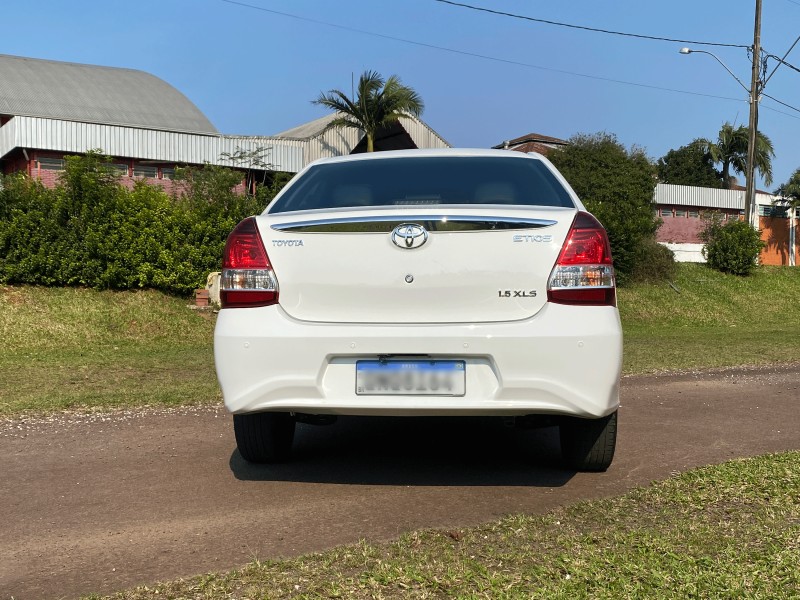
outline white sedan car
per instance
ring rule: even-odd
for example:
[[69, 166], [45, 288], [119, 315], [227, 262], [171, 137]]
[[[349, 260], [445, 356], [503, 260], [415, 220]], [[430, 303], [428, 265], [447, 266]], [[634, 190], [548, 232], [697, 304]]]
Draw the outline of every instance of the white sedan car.
[[244, 219], [229, 236], [225, 250], [221, 288], [222, 305], [215, 331], [215, 364], [227, 409], [232, 413], [237, 446], [244, 460], [273, 463], [289, 457], [296, 422], [322, 422], [338, 415], [497, 415], [522, 424], [558, 425], [564, 462], [572, 469], [601, 471], [609, 467], [615, 449], [622, 338], [608, 234], [587, 210], [565, 180], [543, 156], [499, 150], [424, 150], [364, 154], [316, 161], [294, 177], [261, 215]]

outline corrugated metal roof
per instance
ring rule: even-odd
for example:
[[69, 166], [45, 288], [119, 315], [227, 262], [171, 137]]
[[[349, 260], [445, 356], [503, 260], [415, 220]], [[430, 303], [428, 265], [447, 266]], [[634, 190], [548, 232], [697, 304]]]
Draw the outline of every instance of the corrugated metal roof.
[[[745, 192], [740, 190], [730, 190], [671, 184], [659, 183], [655, 187], [653, 203], [661, 205], [671, 205], [740, 210], [744, 209]], [[765, 205], [773, 203], [774, 197], [768, 194], [758, 193], [756, 197], [756, 203]]]
[[[418, 147], [450, 147], [449, 143], [429, 126], [421, 120], [411, 115], [404, 115], [399, 118], [400, 122], [412, 138]], [[337, 117], [339, 113], [332, 113], [271, 136], [277, 138], [306, 141], [319, 136], [327, 131], [332, 121]], [[364, 135], [361, 131], [359, 138]]]
[[[317, 159], [337, 156], [348, 155], [354, 151], [364, 136], [364, 132], [358, 129], [350, 128], [331, 128], [330, 124], [336, 117], [338, 113], [332, 113], [322, 117], [277, 134], [271, 137], [298, 148], [302, 151], [305, 166]], [[411, 138], [417, 148], [449, 148], [450, 144], [429, 126], [418, 118], [404, 115], [399, 118], [399, 123]]]
[[136, 70], [0, 55], [0, 114], [19, 116], [40, 117], [53, 119], [194, 133], [217, 133], [216, 129], [202, 112], [182, 93], [164, 81], [148, 73]]
[[300, 140], [306, 140], [321, 134], [330, 126], [330, 123], [339, 115], [336, 113], [332, 113], [276, 134], [272, 137]]

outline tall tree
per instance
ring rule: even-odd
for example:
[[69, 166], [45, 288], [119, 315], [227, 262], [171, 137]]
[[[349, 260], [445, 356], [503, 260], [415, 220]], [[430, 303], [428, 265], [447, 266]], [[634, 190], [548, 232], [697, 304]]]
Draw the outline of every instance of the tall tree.
[[800, 209], [800, 168], [798, 168], [791, 176], [787, 182], [783, 184], [776, 190], [775, 195], [785, 198], [789, 205]]
[[[736, 129], [730, 122], [725, 122], [720, 129], [716, 143], [706, 139], [699, 140], [704, 150], [710, 154], [715, 163], [722, 163], [721, 171], [725, 188], [731, 189], [733, 183], [730, 173], [731, 169], [738, 174], [745, 174], [747, 165], [747, 151], [749, 135], [749, 129], [742, 124]], [[759, 131], [756, 136], [755, 163], [755, 168], [762, 176], [766, 185], [772, 185], [772, 167], [771, 163], [774, 153], [772, 142], [766, 135]]]
[[652, 205], [655, 183], [655, 167], [641, 148], [634, 147], [629, 150], [612, 134], [603, 132], [590, 135], [581, 134], [571, 137], [567, 146], [549, 153], [548, 158], [564, 176], [589, 210], [599, 219], [608, 232], [616, 271], [623, 282], [637, 271], [642, 261], [646, 260], [645, 246], [652, 241], [659, 224], [654, 214]]
[[714, 161], [709, 153], [703, 149], [702, 140], [695, 140], [691, 143], [677, 149], [673, 149], [657, 161], [658, 175], [659, 181], [663, 183], [714, 188], [723, 188], [722, 174], [714, 168]]
[[395, 122], [402, 115], [412, 115], [418, 117], [424, 109], [424, 104], [420, 96], [411, 88], [402, 84], [399, 78], [394, 75], [385, 80], [376, 71], [365, 71], [359, 78], [356, 97], [352, 99], [340, 90], [333, 89], [321, 94], [313, 103], [325, 106], [338, 112], [339, 116], [330, 123], [335, 127], [348, 127], [362, 130], [367, 134], [367, 152], [374, 152], [374, 143], [377, 132]]

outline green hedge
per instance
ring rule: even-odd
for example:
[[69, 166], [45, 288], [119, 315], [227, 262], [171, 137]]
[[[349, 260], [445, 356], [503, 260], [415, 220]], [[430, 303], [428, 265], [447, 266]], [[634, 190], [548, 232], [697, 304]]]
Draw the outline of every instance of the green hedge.
[[223, 247], [228, 234], [240, 219], [263, 210], [274, 190], [263, 189], [255, 196], [235, 194], [232, 188], [242, 180], [241, 173], [219, 167], [210, 166], [181, 172], [181, 193], [169, 195], [160, 188], [139, 182], [132, 190], [122, 186], [106, 158], [96, 152], [82, 157], [67, 157], [65, 170], [57, 187], [51, 190], [24, 175], [4, 177], [0, 191], [0, 282], [68, 286], [83, 286], [101, 289], [155, 288], [175, 294], [188, 294], [205, 284], [208, 273], [220, 269]]

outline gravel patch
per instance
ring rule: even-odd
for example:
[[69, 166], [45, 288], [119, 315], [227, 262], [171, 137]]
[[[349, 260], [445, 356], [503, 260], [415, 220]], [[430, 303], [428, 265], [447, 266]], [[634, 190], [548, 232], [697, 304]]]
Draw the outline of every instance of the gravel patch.
[[11, 418], [0, 418], [0, 437], [26, 437], [30, 434], [44, 432], [64, 432], [83, 427], [88, 424], [99, 425], [112, 428], [126, 426], [132, 421], [136, 420], [186, 416], [202, 416], [209, 415], [219, 419], [229, 415], [220, 404], [203, 404], [171, 407], [150, 407], [61, 411], [42, 415], [27, 415]]

